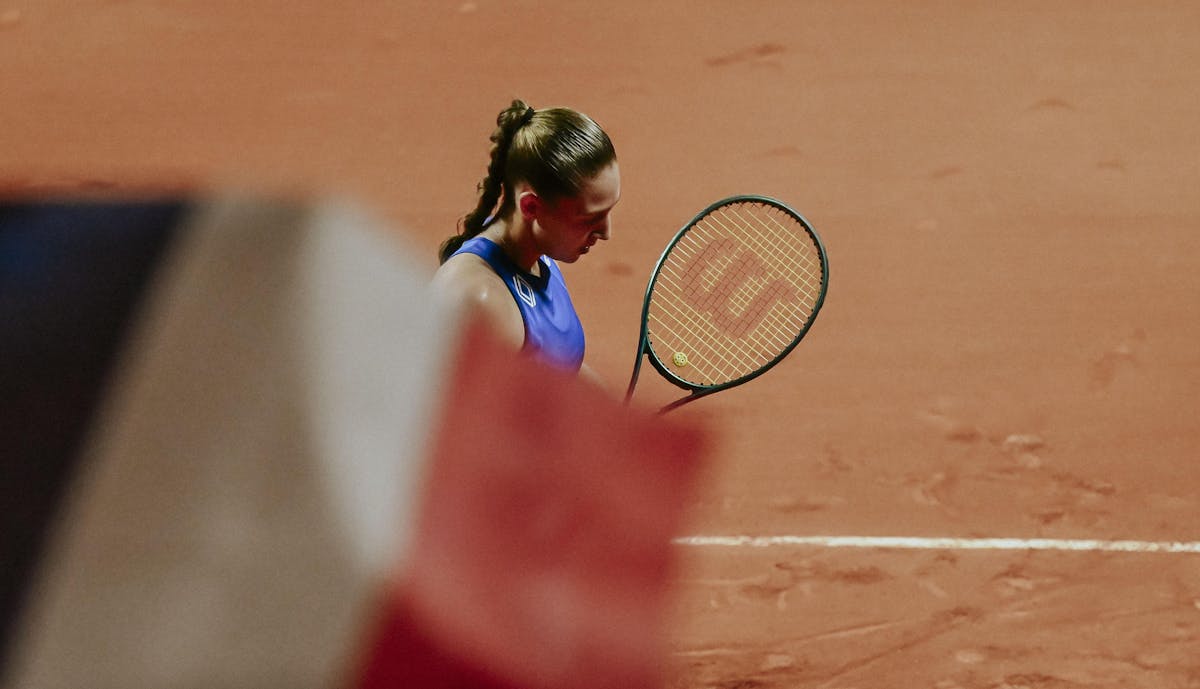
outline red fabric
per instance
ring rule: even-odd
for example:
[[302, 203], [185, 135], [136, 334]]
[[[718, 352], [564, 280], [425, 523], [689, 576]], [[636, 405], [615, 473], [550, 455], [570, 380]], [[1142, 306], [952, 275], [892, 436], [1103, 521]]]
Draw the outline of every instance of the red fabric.
[[360, 689], [406, 686], [475, 689], [525, 688], [630, 689], [660, 686], [664, 648], [661, 621], [673, 560], [671, 540], [702, 457], [702, 434], [673, 421], [627, 409], [586, 384], [530, 360], [509, 355], [477, 326], [464, 338], [432, 449], [432, 464], [408, 568], [365, 663]]
[[387, 601], [383, 606], [376, 628], [372, 631], [370, 647], [358, 686], [365, 689], [402, 688], [445, 689], [520, 689], [517, 685], [506, 683], [499, 677], [490, 673], [483, 663], [470, 662], [431, 638], [428, 629], [413, 615], [411, 602], [398, 596]]

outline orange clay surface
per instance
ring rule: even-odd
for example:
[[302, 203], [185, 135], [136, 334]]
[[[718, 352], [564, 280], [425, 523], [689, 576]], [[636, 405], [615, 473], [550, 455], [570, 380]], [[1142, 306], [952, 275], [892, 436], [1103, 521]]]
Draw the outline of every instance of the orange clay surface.
[[[566, 104], [594, 115], [617, 142], [624, 188], [612, 239], [566, 271], [589, 335], [589, 362], [619, 391], [628, 379], [645, 280], [662, 246], [691, 215], [717, 197], [750, 192], [778, 196], [803, 212], [824, 236], [833, 266], [829, 299], [808, 338], [768, 376], [678, 412], [708, 418], [720, 429], [719, 455], [689, 513], [689, 535], [900, 536], [1200, 541], [1200, 5], [1188, 2], [489, 2], [167, 2], [143, 0], [0, 0], [0, 184], [7, 193], [68, 193], [209, 186], [342, 193], [364, 200], [406, 230], [403, 239], [433, 263], [434, 247], [473, 203], [494, 116], [515, 95], [539, 107]], [[672, 623], [673, 687], [1200, 688], [1200, 554], [797, 547], [683, 547]], [[637, 397], [647, 403], [668, 401], [674, 392], [650, 371]]]

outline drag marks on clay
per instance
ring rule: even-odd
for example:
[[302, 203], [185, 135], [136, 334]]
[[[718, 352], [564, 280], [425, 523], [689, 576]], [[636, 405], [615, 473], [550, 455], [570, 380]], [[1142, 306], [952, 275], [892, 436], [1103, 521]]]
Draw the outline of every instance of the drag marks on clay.
[[772, 511], [784, 514], [799, 514], [817, 512], [844, 506], [847, 502], [844, 498], [836, 496], [810, 496], [801, 497], [789, 496], [776, 497], [768, 501], [767, 505]]
[[932, 179], [939, 180], [960, 175], [966, 171], [961, 166], [953, 165], [939, 168], [932, 171], [929, 176]]
[[[989, 587], [993, 593], [1002, 599], [1011, 600], [1020, 597], [1023, 608], [1031, 608], [1033, 604], [1042, 605], [1047, 603], [1047, 598], [1057, 596], [1061, 591], [1055, 589], [1064, 583], [1064, 577], [1056, 573], [1039, 571], [1032, 566], [1029, 558], [1025, 557], [996, 574], [990, 579]], [[1009, 613], [1017, 617], [1026, 614], [1027, 610], [1018, 609]], [[1036, 598], [1030, 597], [1035, 593], [1039, 594]]]
[[840, 450], [827, 444], [823, 453], [817, 461], [817, 473], [824, 476], [850, 473], [862, 468], [862, 461], [847, 460]]
[[618, 261], [609, 261], [605, 267], [606, 272], [611, 275], [619, 277], [626, 277], [632, 275], [634, 271], [632, 266], [626, 262]]
[[1055, 97], [1049, 97], [1037, 101], [1029, 106], [1028, 110], [1033, 111], [1072, 111], [1076, 110], [1075, 106], [1069, 102], [1061, 98]]
[[1024, 469], [1036, 469], [1043, 465], [1043, 461], [1039, 453], [1046, 445], [1045, 439], [1037, 435], [1016, 433], [1008, 435], [1000, 445], [1001, 451], [1010, 457], [1015, 465]]
[[[964, 446], [969, 454], [967, 461], [957, 456], [938, 471], [914, 472], [892, 477], [878, 477], [878, 481], [907, 492], [912, 502], [923, 507], [938, 509], [950, 518], [961, 518], [978, 503], [980, 484], [997, 485], [1013, 497], [1027, 522], [1040, 527], [1072, 525], [1092, 529], [1110, 522], [1111, 513], [1106, 504], [1119, 493], [1118, 485], [1102, 478], [1084, 476], [1057, 468], [1052, 463], [1053, 446], [1043, 436], [1023, 430], [999, 431], [989, 429], [946, 410], [944, 401], [940, 409], [918, 413], [918, 420], [950, 443]], [[1126, 350], [1123, 344], [1112, 357], [1101, 357], [1107, 381], [1110, 362]]]
[[752, 66], [759, 66], [780, 67], [781, 63], [776, 58], [786, 52], [786, 48], [782, 45], [771, 42], [765, 42], [719, 56], [706, 59], [703, 63], [709, 67], [718, 68], [741, 64], [746, 64]]
[[798, 638], [785, 639], [765, 647], [757, 647], [742, 645], [689, 650], [676, 652], [674, 657], [680, 667], [680, 683], [670, 685], [679, 689], [701, 687], [712, 689], [730, 687], [793, 687], [797, 681], [819, 681], [830, 678], [829, 671], [823, 672], [805, 657], [805, 649], [825, 642], [852, 643], [859, 638], [896, 630], [908, 622], [884, 622], [855, 625]]
[[944, 600], [949, 599], [951, 595], [942, 584], [938, 583], [939, 579], [953, 573], [959, 562], [959, 556], [954, 551], [937, 551], [930, 560], [914, 569], [911, 574], [915, 583], [924, 591], [933, 597]]
[[[1191, 659], [1197, 649], [1200, 603], [1186, 568], [1178, 570], [1174, 588], [1168, 582], [1116, 596], [1101, 596], [1109, 576], [1095, 570], [1110, 566], [1121, 568], [1120, 580], [1131, 583], [1143, 579], [1129, 560], [1082, 553], [1065, 558], [1025, 552], [1007, 560], [970, 558], [964, 563], [960, 554], [945, 551], [923, 557], [916, 565], [898, 553], [869, 555], [876, 570], [897, 569], [884, 587], [869, 593], [834, 586], [818, 592], [801, 609], [775, 612], [751, 602], [740, 610], [715, 612], [731, 623], [736, 613], [763, 629], [759, 642], [714, 643], [673, 653], [677, 673], [672, 689], [738, 686], [848, 688], [898, 685], [895, 678], [929, 675], [921, 685], [947, 689], [997, 689], [1001, 687], [1142, 687], [1187, 686], [1200, 670]], [[908, 606], [893, 619], [870, 619], [873, 602], [901, 597], [913, 574], [935, 578], [951, 592], [941, 604]], [[787, 634], [787, 619], [808, 630], [835, 611], [860, 618], [857, 623], [803, 634]], [[826, 553], [797, 562], [771, 564], [772, 569], [784, 564], [792, 571], [850, 571], [861, 568], [835, 566]], [[1139, 631], [1136, 644], [1122, 645], [1108, 642], [1114, 625]], [[1061, 638], [1070, 637], [1071, 650], [1063, 656]], [[844, 603], [828, 605], [832, 596]], [[898, 567], [880, 566], [885, 559]]]
[[769, 685], [753, 680], [730, 680], [732, 681], [720, 682], [713, 685], [715, 689], [766, 689]]
[[863, 566], [844, 568], [832, 567], [812, 557], [796, 561], [775, 562], [765, 574], [739, 579], [694, 580], [686, 583], [702, 586], [709, 589], [708, 607], [714, 610], [750, 604], [767, 605], [781, 611], [788, 608], [790, 595], [795, 591], [804, 596], [811, 596], [819, 585], [835, 585], [869, 586], [893, 579], [894, 575], [876, 566]]
[[1035, 101], [1014, 112], [1012, 124], [1014, 132], [1019, 133], [1030, 143], [1038, 141], [1043, 142], [1037, 147], [1045, 151], [1050, 147], [1057, 148], [1075, 141], [1074, 135], [1077, 130], [1080, 113], [1074, 104], [1060, 97], [1047, 97]]
[[908, 490], [912, 501], [921, 506], [938, 508], [949, 517], [954, 518], [961, 516], [961, 512], [955, 504], [953, 497], [959, 484], [957, 472], [952, 473], [944, 472], [936, 472], [930, 475], [910, 474], [902, 477], [901, 484]]
[[939, 433], [944, 439], [959, 443], [972, 444], [977, 442], [984, 437], [982, 429], [977, 425], [960, 419], [946, 411], [940, 410], [932, 410], [918, 413], [917, 418]]
[[765, 158], [799, 158], [803, 157], [802, 151], [797, 146], [791, 145], [783, 145], [763, 151], [759, 156]]
[[[838, 495], [818, 494], [812, 493], [804, 494], [790, 493], [767, 498], [764, 503], [771, 512], [783, 515], [799, 515], [819, 513], [844, 507], [848, 502], [846, 498]], [[843, 476], [861, 469], [862, 463], [846, 460], [837, 448], [826, 446], [823, 452], [814, 462], [814, 472], [817, 476], [828, 477]]]
[[[791, 516], [817, 514], [846, 507], [848, 502], [845, 497], [823, 493], [799, 493], [792, 491], [764, 499], [761, 503], [773, 514]], [[826, 447], [821, 456], [814, 461], [814, 473], [820, 477], [839, 477], [856, 472], [862, 467], [862, 463], [844, 460], [838, 449]], [[749, 505], [739, 505], [744, 510]]]
[[1019, 673], [1006, 676], [1000, 684], [996, 685], [996, 689], [1069, 689], [1086, 686], [1081, 684], [1051, 675], [1036, 673]]
[[1145, 331], [1138, 329], [1133, 332], [1130, 337], [1102, 353], [1091, 361], [1088, 370], [1088, 377], [1093, 391], [1106, 390], [1112, 385], [1119, 375], [1123, 375], [1128, 371], [1137, 369], [1139, 365], [1139, 353], [1146, 339]]
[[854, 658], [838, 666], [831, 671], [822, 672], [815, 679], [821, 683], [814, 685], [817, 689], [834, 689], [841, 686], [848, 676], [870, 668], [880, 662], [899, 654], [903, 654], [937, 639], [963, 626], [979, 621], [983, 613], [975, 608], [962, 606], [938, 611], [909, 630], [899, 641], [874, 652]]
[[14, 29], [20, 25], [23, 20], [23, 16], [20, 10], [14, 9], [10, 9], [0, 13], [0, 31]]

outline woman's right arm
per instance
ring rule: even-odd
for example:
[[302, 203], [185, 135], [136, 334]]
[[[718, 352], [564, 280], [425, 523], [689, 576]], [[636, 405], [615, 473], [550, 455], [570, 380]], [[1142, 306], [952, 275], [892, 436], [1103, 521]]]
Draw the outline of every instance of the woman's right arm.
[[455, 305], [481, 314], [497, 334], [517, 352], [523, 348], [525, 339], [524, 322], [510, 292], [499, 276], [480, 258], [471, 254], [460, 254], [449, 259], [436, 271], [430, 285], [432, 290]]

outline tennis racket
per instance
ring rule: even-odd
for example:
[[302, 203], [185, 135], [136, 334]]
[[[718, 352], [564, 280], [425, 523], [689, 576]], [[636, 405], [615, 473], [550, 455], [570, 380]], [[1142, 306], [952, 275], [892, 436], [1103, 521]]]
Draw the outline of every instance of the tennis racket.
[[704, 209], [675, 235], [660, 257], [648, 283], [643, 309], [638, 351], [626, 396], [627, 404], [632, 397], [644, 355], [665, 379], [691, 393], [661, 408], [661, 414], [698, 398], [743, 384], [766, 372], [790, 353], [810, 329], [823, 304], [828, 286], [828, 266], [825, 248], [812, 226], [798, 213], [781, 202], [768, 197], [741, 195], [721, 200]]

